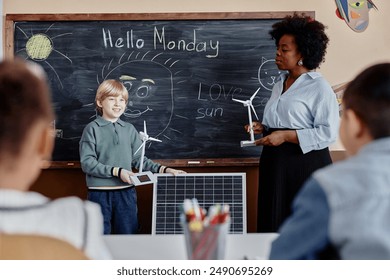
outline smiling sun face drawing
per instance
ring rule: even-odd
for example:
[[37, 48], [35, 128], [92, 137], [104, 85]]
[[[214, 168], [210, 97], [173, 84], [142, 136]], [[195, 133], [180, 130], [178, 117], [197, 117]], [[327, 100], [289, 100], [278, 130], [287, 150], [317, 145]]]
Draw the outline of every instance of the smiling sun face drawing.
[[172, 61], [168, 59], [161, 63], [156, 60], [159, 54], [154, 56], [150, 60], [145, 58], [148, 53], [142, 56], [131, 53], [128, 55], [122, 55], [117, 64], [112, 61], [104, 66], [101, 72], [101, 80], [112, 79], [116, 79], [121, 81], [125, 86], [129, 93], [129, 99], [126, 110], [123, 115], [123, 119], [135, 125], [138, 130], [143, 129], [143, 121], [146, 121], [150, 135], [157, 138], [165, 137], [169, 141], [168, 131], [174, 129], [168, 129], [174, 114], [174, 100], [173, 93], [174, 81], [172, 68], [177, 61]]
[[25, 47], [18, 50], [16, 53], [18, 56], [22, 56], [26, 59], [29, 59], [39, 63], [43, 63], [45, 65], [49, 67], [56, 77], [60, 88], [62, 89], [63, 87], [61, 79], [56, 70], [49, 61], [50, 56], [55, 53], [66, 59], [68, 62], [72, 63], [72, 60], [66, 55], [55, 48], [54, 42], [56, 38], [73, 34], [71, 33], [66, 33], [58, 34], [54, 36], [49, 35], [50, 31], [55, 24], [51, 24], [44, 32], [33, 34], [29, 34], [20, 27], [16, 25], [16, 31], [22, 33], [26, 40]]

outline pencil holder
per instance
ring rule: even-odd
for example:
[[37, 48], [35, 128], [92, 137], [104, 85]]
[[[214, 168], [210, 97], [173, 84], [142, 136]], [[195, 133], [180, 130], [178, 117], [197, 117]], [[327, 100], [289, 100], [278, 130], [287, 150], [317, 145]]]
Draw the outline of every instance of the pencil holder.
[[189, 222], [184, 224], [184, 232], [186, 245], [187, 255], [188, 259], [195, 260], [219, 260], [225, 258], [226, 240], [227, 235], [229, 231], [230, 225], [230, 220], [229, 220], [221, 224], [210, 225], [203, 227], [201, 231], [196, 231], [190, 230]]

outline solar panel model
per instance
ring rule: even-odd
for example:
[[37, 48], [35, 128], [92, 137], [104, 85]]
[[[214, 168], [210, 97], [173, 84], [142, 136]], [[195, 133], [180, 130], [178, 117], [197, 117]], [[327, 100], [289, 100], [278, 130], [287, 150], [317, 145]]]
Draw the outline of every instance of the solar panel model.
[[154, 186], [153, 195], [153, 205], [152, 234], [180, 234], [184, 232], [180, 221], [181, 207], [185, 199], [197, 198], [200, 207], [208, 210], [210, 206], [217, 204], [228, 204], [230, 208], [231, 222], [229, 234], [242, 234], [246, 233], [246, 177], [245, 173], [188, 173], [175, 176], [171, 174], [155, 174], [157, 178], [157, 182]]

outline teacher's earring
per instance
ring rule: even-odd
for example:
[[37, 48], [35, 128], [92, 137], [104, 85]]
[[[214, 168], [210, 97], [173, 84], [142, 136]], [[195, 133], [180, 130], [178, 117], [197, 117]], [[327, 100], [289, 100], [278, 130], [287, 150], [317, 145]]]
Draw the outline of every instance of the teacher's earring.
[[299, 65], [297, 66], [303, 66], [303, 62], [302, 59], [300, 59], [297, 64]]

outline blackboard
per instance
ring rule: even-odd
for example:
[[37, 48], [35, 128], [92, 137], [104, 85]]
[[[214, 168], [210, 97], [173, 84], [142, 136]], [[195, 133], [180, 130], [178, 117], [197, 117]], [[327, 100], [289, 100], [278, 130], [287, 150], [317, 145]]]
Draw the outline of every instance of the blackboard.
[[146, 155], [152, 159], [174, 159], [239, 158], [258, 157], [262, 151], [260, 147], [240, 148], [240, 141], [250, 139], [243, 128], [248, 122], [247, 110], [241, 103], [233, 102], [232, 98], [246, 100], [259, 88], [254, 104], [260, 120], [265, 105], [270, 95], [273, 81], [280, 72], [274, 64], [275, 44], [268, 33], [272, 25], [289, 13], [202, 13], [196, 14], [108, 14], [46, 15], [6, 15], [6, 48], [8, 56], [17, 56], [37, 62], [45, 68], [51, 85], [56, 116], [56, 146], [52, 160], [62, 162], [79, 161], [78, 144], [83, 129], [95, 116], [94, 99], [97, 87], [105, 79], [120, 79], [129, 89], [130, 101], [123, 119], [134, 124], [138, 130], [143, 130], [143, 121], [146, 120], [149, 135], [161, 139], [163, 143], [157, 143], [147, 146]]

